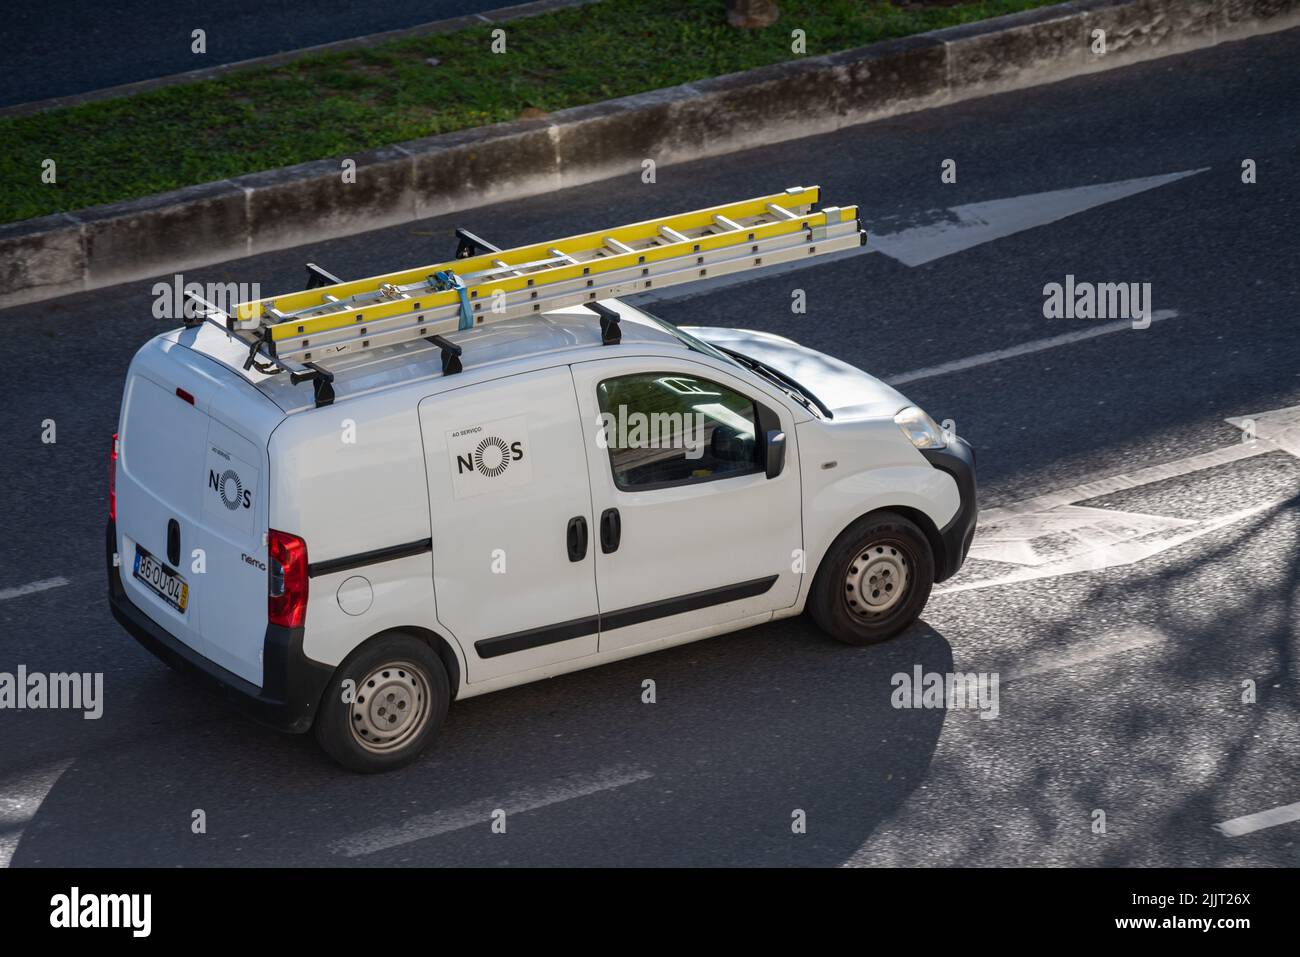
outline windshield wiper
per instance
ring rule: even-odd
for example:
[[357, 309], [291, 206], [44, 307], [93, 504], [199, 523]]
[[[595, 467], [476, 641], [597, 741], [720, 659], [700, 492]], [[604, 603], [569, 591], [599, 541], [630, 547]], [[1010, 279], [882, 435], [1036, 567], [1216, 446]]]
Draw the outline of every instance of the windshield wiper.
[[702, 340], [685, 332], [669, 321], [642, 309], [642, 313], [691, 349], [715, 357], [728, 358], [762, 376], [775, 385], [809, 411], [828, 419], [834, 418], [831, 410], [814, 394], [791, 377], [743, 353]]
[[815, 411], [828, 420], [834, 417], [831, 410], [813, 393], [790, 376], [752, 357], [728, 348], [717, 346], [716, 348], [737, 360], [776, 385], [810, 411]]

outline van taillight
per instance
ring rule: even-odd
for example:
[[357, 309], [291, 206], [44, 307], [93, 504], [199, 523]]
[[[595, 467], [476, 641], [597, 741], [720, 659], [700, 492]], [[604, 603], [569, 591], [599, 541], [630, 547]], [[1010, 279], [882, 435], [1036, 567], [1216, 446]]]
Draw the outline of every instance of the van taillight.
[[300, 537], [274, 530], [268, 530], [269, 571], [268, 621], [272, 624], [293, 628], [304, 626], [308, 595], [308, 560], [306, 543]]
[[110, 520], [115, 521], [116, 516], [115, 485], [115, 475], [118, 456], [118, 433], [113, 433], [112, 444], [110, 455], [108, 483]]

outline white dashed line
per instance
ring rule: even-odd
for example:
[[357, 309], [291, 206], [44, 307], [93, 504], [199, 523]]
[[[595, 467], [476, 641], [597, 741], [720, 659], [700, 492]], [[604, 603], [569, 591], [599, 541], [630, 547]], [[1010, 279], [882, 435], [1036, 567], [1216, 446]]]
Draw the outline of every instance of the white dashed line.
[[1300, 821], [1300, 802], [1236, 818], [1213, 825], [1224, 836], [1235, 837], [1278, 825]]
[[482, 800], [442, 811], [416, 816], [399, 825], [373, 828], [331, 843], [331, 850], [349, 857], [357, 857], [476, 826], [488, 827], [496, 810], [505, 810], [506, 817], [618, 788], [651, 778], [651, 773], [640, 769], [610, 768], [593, 775], [561, 779], [539, 788], [525, 789], [509, 797]]
[[7, 600], [66, 585], [71, 581], [61, 576], [34, 582], [14, 588], [0, 589], [0, 600]]
[[[900, 374], [884, 380], [890, 385], [894, 386], [978, 367], [1011, 358], [1035, 353], [1125, 330], [1132, 330], [1132, 323], [1127, 319], [1099, 325], [994, 351], [979, 354], [934, 366]], [[1177, 317], [1177, 310], [1158, 310], [1151, 315], [1151, 322]]]
[[1165, 640], [1166, 635], [1154, 629], [1137, 627], [1089, 643], [1063, 655], [1036, 659], [1026, 666], [1013, 670], [1003, 681], [1004, 685], [1029, 677], [1070, 669], [1104, 659], [1116, 654], [1147, 647]]
[[18, 846], [24, 828], [35, 816], [45, 798], [72, 761], [68, 759], [64, 761], [0, 782], [0, 867], [8, 867]]

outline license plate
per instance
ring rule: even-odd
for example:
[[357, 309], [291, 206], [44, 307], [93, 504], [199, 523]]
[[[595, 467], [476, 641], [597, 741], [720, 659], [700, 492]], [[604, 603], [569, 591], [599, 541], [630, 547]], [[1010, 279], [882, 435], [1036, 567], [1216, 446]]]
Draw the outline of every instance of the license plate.
[[144, 549], [137, 545], [133, 573], [134, 577], [141, 582], [171, 606], [184, 613], [187, 607], [189, 590], [188, 584], [178, 575], [171, 571]]

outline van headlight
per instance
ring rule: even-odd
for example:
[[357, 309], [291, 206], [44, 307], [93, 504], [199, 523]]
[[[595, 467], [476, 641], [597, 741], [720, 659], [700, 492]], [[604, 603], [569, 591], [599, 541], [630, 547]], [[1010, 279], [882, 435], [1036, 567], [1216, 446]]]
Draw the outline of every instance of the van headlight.
[[946, 440], [940, 427], [922, 410], [912, 405], [895, 414], [894, 420], [914, 446], [919, 449], [934, 449], [946, 447]]

